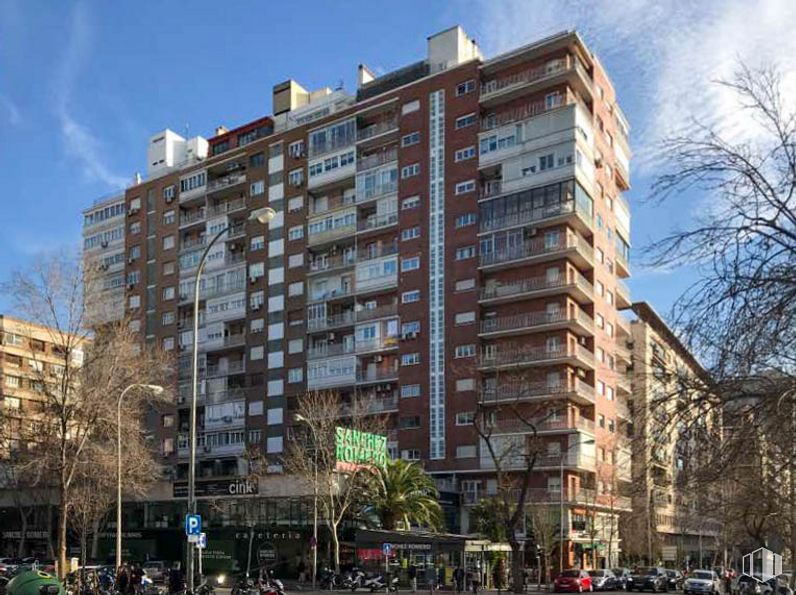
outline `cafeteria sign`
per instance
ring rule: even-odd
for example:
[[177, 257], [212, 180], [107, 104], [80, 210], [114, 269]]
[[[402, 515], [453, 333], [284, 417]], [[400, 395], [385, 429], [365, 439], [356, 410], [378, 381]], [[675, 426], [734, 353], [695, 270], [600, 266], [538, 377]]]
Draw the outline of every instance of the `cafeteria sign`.
[[336, 454], [337, 468], [341, 470], [353, 470], [360, 466], [385, 466], [387, 458], [387, 437], [380, 435], [342, 427], [336, 427]]

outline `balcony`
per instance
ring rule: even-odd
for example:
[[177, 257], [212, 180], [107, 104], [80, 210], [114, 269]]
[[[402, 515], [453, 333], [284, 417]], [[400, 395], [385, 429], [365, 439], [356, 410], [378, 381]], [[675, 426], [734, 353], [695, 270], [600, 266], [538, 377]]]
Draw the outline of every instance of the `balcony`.
[[353, 342], [349, 343], [321, 344], [309, 348], [306, 353], [307, 360], [312, 360], [351, 354], [354, 353], [354, 347]]
[[621, 190], [628, 190], [630, 187], [630, 170], [629, 149], [621, 142], [614, 142], [613, 148], [616, 159], [614, 169], [617, 185]]
[[552, 224], [561, 222], [569, 219], [581, 233], [591, 233], [591, 215], [573, 199], [558, 204], [528, 209], [498, 217], [480, 219], [479, 233], [483, 234], [505, 229], [533, 224]]
[[356, 262], [356, 255], [353, 251], [345, 254], [341, 254], [333, 256], [325, 256], [316, 258], [310, 261], [307, 273], [309, 275], [343, 270], [354, 266]]
[[614, 260], [617, 268], [617, 275], [621, 277], [629, 277], [631, 273], [630, 274], [630, 270], [629, 263], [626, 257], [617, 250]]
[[246, 342], [246, 337], [245, 333], [238, 333], [225, 336], [219, 339], [211, 340], [207, 340], [205, 343], [205, 350], [208, 351], [220, 350], [245, 346]]
[[206, 218], [205, 208], [200, 208], [180, 215], [179, 227], [182, 228], [190, 226], [197, 223], [204, 222]]
[[614, 401], [616, 413], [618, 417], [623, 419], [627, 421], [632, 421], [631, 414], [630, 410], [626, 401], [621, 399], [617, 399]]
[[242, 183], [246, 180], [245, 170], [244, 172], [231, 173], [208, 181], [206, 191], [208, 194], [224, 190]]
[[[617, 278], [615, 295], [616, 301], [616, 307], [619, 309], [624, 309], [632, 307], [632, 302], [628, 285], [621, 280]], [[619, 255], [617, 255], [617, 260], [618, 262]]]
[[493, 79], [482, 83], [480, 98], [482, 106], [489, 107], [549, 86], [556, 85], [566, 81], [584, 98], [591, 99], [592, 95], [591, 91], [592, 83], [590, 76], [585, 70], [578, 59], [568, 54], [566, 57], [517, 73]]
[[307, 388], [311, 390], [353, 385], [356, 380], [356, 358], [352, 355], [348, 356], [332, 357], [308, 362], [307, 369]]
[[397, 193], [398, 185], [397, 179], [396, 181], [386, 182], [373, 187], [363, 188], [357, 186], [356, 201], [357, 204], [373, 200], [393, 194]]
[[527, 241], [520, 245], [505, 247], [481, 254], [479, 264], [481, 268], [494, 270], [511, 267], [520, 262], [525, 261], [542, 262], [560, 258], [565, 254], [581, 269], [593, 267], [593, 249], [580, 235], [573, 233], [567, 233], [563, 240], [557, 237], [554, 242], [547, 238], [541, 237]]
[[351, 297], [356, 293], [352, 284], [335, 288], [322, 293], [313, 293], [307, 298], [308, 303], [326, 302]]
[[534, 430], [540, 434], [568, 433], [581, 431], [593, 434], [595, 430], [595, 423], [590, 419], [578, 416], [570, 418], [564, 415], [559, 419], [542, 418], [526, 420], [530, 423], [515, 417], [508, 419], [498, 419], [486, 429], [493, 435], [512, 434], [529, 434]]
[[485, 181], [479, 190], [479, 200], [491, 198], [501, 195], [503, 191], [502, 180], [497, 179]]
[[206, 377], [212, 377], [225, 376], [245, 373], [245, 361], [234, 361], [223, 364], [208, 364], [206, 367]]
[[566, 329], [582, 336], [587, 335], [592, 335], [594, 331], [594, 324], [592, 318], [582, 311], [568, 312], [564, 309], [556, 312], [539, 311], [508, 316], [487, 318], [481, 321], [480, 336], [487, 338], [525, 334], [532, 332], [543, 332], [554, 330]]
[[631, 378], [626, 374], [618, 373], [615, 380], [616, 387], [619, 392], [623, 393], [628, 396], [632, 396], [632, 387]]
[[361, 414], [375, 414], [393, 412], [398, 412], [398, 396], [395, 394], [385, 397], [359, 397], [357, 405], [344, 407], [344, 412], [347, 413], [355, 412]]
[[245, 223], [238, 223], [229, 228], [224, 237], [222, 241], [230, 241], [238, 239], [245, 237], [246, 233], [246, 228]]
[[365, 145], [374, 144], [392, 134], [398, 132], [399, 127], [397, 118], [379, 122], [360, 128], [357, 132], [357, 145]]
[[242, 210], [246, 208], [246, 202], [245, 198], [240, 198], [209, 207], [208, 210], [209, 217], [215, 217]]
[[398, 253], [398, 244], [394, 242], [389, 244], [381, 244], [375, 249], [361, 251], [358, 255], [358, 261], [360, 263], [378, 259], [396, 254]]
[[369, 370], [359, 370], [357, 374], [357, 384], [363, 384], [376, 383], [398, 381], [398, 370], [394, 368], [383, 368], [385, 369]]
[[398, 339], [395, 337], [384, 337], [365, 340], [357, 340], [355, 347], [357, 354], [374, 353], [395, 349], [398, 347]]
[[487, 131], [511, 124], [524, 121], [576, 101], [575, 96], [569, 93], [566, 96], [561, 94], [555, 96], [548, 99], [542, 99], [535, 101], [504, 111], [490, 115], [481, 119], [481, 132]]
[[480, 299], [481, 303], [503, 303], [564, 293], [571, 296], [582, 305], [593, 301], [593, 287], [591, 283], [578, 273], [570, 272], [570, 275], [560, 275], [556, 277], [539, 276], [515, 281], [488, 283], [481, 291]]
[[398, 212], [393, 213], [389, 213], [367, 217], [366, 219], [359, 221], [357, 228], [358, 233], [364, 233], [372, 231], [378, 230], [398, 224]]
[[[229, 283], [223, 283], [213, 286], [206, 286], [200, 289], [200, 299], [208, 299], [221, 296], [245, 291], [246, 287], [245, 280], [241, 279], [237, 281]], [[188, 293], [180, 294], [180, 305], [193, 301], [193, 288]]]
[[626, 347], [624, 341], [619, 340], [615, 348], [615, 356], [617, 360], [623, 362], [628, 366], [632, 364], [632, 354], [631, 350]]
[[616, 324], [617, 336], [623, 336], [628, 339], [632, 339], [631, 326], [630, 322], [621, 314], [617, 312], [617, 316], [615, 322]]
[[356, 233], [357, 229], [356, 222], [353, 223], [339, 226], [316, 233], [312, 233], [308, 235], [307, 242], [307, 246], [315, 246], [338, 240], [345, 237], [351, 237]]
[[[543, 453], [536, 456], [534, 470], [541, 470], [558, 469], [562, 466], [565, 468], [588, 471], [594, 471], [596, 466], [595, 457], [578, 452], [579, 448], [562, 454], [547, 454]], [[516, 454], [508, 451], [502, 461], [502, 465], [505, 470], [525, 469], [527, 464], [524, 449], [517, 448]], [[482, 445], [482, 449], [480, 461], [482, 469], [495, 469], [494, 460]]]
[[357, 161], [357, 171], [360, 172], [389, 163], [398, 159], [398, 149], [395, 147], [389, 149], [361, 157]]
[[581, 345], [571, 344], [551, 347], [545, 345], [537, 346], [525, 346], [501, 345], [502, 349], [486, 350], [481, 354], [479, 366], [482, 370], [507, 369], [534, 366], [546, 366], [564, 363], [583, 368], [594, 369], [594, 355]]
[[356, 293], [359, 297], [376, 292], [381, 292], [387, 289], [391, 289], [397, 287], [398, 281], [398, 277], [397, 273], [392, 273], [375, 277], [371, 277], [365, 280], [361, 279], [358, 275], [356, 283]]
[[568, 399], [583, 405], [593, 405], [595, 401], [595, 392], [592, 386], [575, 377], [570, 384], [564, 382], [553, 384], [541, 381], [537, 382], [525, 381], [519, 382], [513, 381], [501, 382], [495, 387], [486, 387], [481, 390], [480, 401], [485, 404], [499, 404], [508, 402], [543, 401], [553, 399]]
[[206, 244], [207, 240], [205, 236], [197, 236], [199, 237], [194, 237], [183, 239], [180, 244], [180, 252], [185, 252], [204, 247]]
[[355, 321], [355, 314], [352, 310], [342, 313], [331, 315], [321, 318], [309, 318], [307, 321], [307, 331], [311, 333], [335, 329], [346, 326], [352, 326]]
[[397, 315], [397, 304], [390, 304], [374, 308], [366, 309], [362, 309], [356, 312], [356, 322], [363, 322]]

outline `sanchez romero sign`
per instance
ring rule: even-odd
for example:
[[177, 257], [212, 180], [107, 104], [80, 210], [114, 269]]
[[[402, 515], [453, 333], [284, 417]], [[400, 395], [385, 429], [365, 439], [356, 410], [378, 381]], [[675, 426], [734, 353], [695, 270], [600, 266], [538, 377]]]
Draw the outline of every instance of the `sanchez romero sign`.
[[337, 468], [343, 470], [350, 470], [359, 466], [382, 466], [386, 464], [387, 456], [387, 440], [386, 436], [364, 432], [342, 427], [336, 427], [336, 454]]

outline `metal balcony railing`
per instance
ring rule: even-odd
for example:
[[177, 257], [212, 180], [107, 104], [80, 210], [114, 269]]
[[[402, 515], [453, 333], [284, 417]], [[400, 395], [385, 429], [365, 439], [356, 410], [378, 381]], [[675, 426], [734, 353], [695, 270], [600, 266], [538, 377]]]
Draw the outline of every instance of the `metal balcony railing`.
[[357, 159], [357, 171], [362, 171], [383, 165], [390, 162], [398, 160], [398, 150], [394, 146], [393, 148], [364, 156]]
[[509, 365], [517, 365], [571, 358], [575, 358], [592, 365], [594, 364], [594, 355], [581, 345], [561, 345], [557, 347], [551, 347], [545, 345], [536, 347], [530, 346], [524, 346], [516, 348], [507, 347], [501, 350], [491, 350], [481, 353], [480, 363], [481, 367], [491, 367]]
[[580, 206], [576, 206], [577, 203], [573, 200], [568, 200], [561, 203], [534, 208], [531, 208], [497, 217], [482, 218], [480, 221], [480, 232], [486, 232], [495, 231], [500, 229], [527, 224], [574, 213], [579, 214], [583, 217], [586, 222], [590, 224], [590, 218], [588, 214], [583, 212]]
[[246, 208], [246, 202], [245, 198], [239, 198], [221, 204], [212, 206], [207, 209], [210, 217], [217, 216], [236, 211], [241, 210]]
[[502, 382], [494, 387], [484, 387], [481, 392], [481, 400], [487, 403], [491, 401], [497, 402], [511, 400], [533, 399], [542, 397], [546, 398], [574, 393], [588, 401], [594, 402], [595, 392], [592, 386], [579, 379], [575, 379], [570, 383], [551, 384], [547, 382]]
[[398, 120], [396, 118], [375, 123], [357, 130], [357, 141], [361, 141], [369, 139], [382, 134], [398, 130]]
[[202, 208], [182, 214], [180, 217], [180, 226], [185, 226], [205, 219], [205, 210], [202, 206]]
[[554, 253], [570, 249], [577, 249], [589, 262], [593, 262], [593, 248], [579, 235], [572, 233], [567, 233], [563, 238], [559, 237], [555, 241], [542, 237], [526, 241], [522, 244], [509, 247], [504, 247], [480, 254], [480, 266], [484, 267], [542, 255]]
[[206, 189], [208, 193], [212, 192], [241, 183], [247, 178], [245, 172], [236, 172], [238, 173], [233, 173], [208, 181]]
[[594, 321], [584, 312], [580, 310], [570, 313], [563, 309], [556, 312], [539, 311], [509, 316], [488, 318], [481, 321], [481, 333], [492, 333], [522, 329], [561, 323], [576, 322], [593, 331]]
[[567, 275], [561, 275], [555, 278], [543, 276], [530, 278], [487, 286], [481, 290], [481, 300], [487, 300], [508, 297], [522, 294], [571, 286], [576, 286], [589, 295], [593, 294], [593, 285], [581, 275], [571, 273]]
[[358, 231], [369, 231], [397, 224], [398, 220], [398, 212], [393, 213], [389, 213], [371, 216], [364, 220], [358, 222]]

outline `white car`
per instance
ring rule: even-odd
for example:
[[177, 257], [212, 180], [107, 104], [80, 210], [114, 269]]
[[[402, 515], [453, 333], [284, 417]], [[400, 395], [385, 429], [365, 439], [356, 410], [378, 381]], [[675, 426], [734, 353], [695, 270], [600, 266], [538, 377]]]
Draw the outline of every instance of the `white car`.
[[683, 591], [685, 595], [717, 595], [722, 592], [720, 582], [716, 573], [711, 570], [695, 570], [689, 573], [683, 584]]

